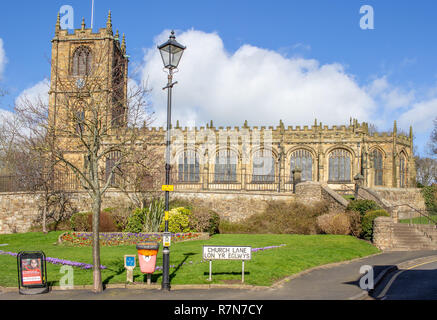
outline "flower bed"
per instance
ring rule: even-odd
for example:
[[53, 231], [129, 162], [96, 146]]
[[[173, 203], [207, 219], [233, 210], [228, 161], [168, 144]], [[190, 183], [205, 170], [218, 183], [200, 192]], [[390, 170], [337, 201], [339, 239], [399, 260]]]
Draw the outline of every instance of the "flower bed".
[[[46, 261], [52, 264], [56, 264], [67, 265], [75, 267], [79, 267], [83, 269], [92, 269], [94, 265], [85, 263], [78, 262], [62, 259], [54, 258], [50, 257], [46, 257]], [[0, 250], [0, 254], [3, 255], [9, 255], [17, 257], [18, 253], [11, 252], [7, 252]], [[100, 267], [101, 269], [105, 269], [108, 267], [101, 265]]]
[[[127, 233], [114, 232], [110, 233], [99, 233], [100, 245], [105, 246], [134, 245], [140, 242], [151, 241], [162, 241], [162, 237], [163, 233]], [[92, 246], [92, 232], [67, 232], [59, 236], [58, 243], [75, 246]], [[172, 242], [178, 242], [190, 240], [204, 240], [209, 238], [208, 233], [178, 233], [172, 234], [171, 238]]]

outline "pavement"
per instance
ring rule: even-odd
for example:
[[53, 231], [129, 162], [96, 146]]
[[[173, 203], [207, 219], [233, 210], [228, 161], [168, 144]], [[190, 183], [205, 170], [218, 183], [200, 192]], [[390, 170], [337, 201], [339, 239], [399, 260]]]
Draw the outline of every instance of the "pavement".
[[386, 276], [403, 267], [437, 259], [437, 251], [401, 251], [385, 252], [367, 257], [344, 262], [331, 264], [310, 269], [282, 280], [269, 287], [259, 287], [244, 285], [193, 285], [187, 286], [173, 285], [170, 292], [161, 291], [159, 284], [149, 286], [145, 285], [116, 285], [110, 285], [106, 287], [103, 293], [95, 294], [88, 288], [76, 288], [72, 290], [60, 290], [52, 287], [49, 293], [38, 295], [20, 295], [17, 288], [0, 288], [0, 300], [147, 300], [151, 301], [174, 300], [194, 301], [233, 300], [333, 300], [356, 300], [373, 299], [368, 291], [360, 289], [360, 279], [363, 275], [359, 270], [364, 266], [373, 266], [375, 286], [385, 280]]

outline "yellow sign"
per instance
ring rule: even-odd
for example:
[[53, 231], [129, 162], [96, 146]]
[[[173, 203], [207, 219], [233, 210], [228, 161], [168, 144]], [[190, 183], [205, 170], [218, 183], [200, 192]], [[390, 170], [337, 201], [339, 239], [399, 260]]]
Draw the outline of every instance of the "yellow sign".
[[174, 185], [162, 185], [162, 191], [174, 191]]
[[169, 219], [169, 211], [165, 211], [165, 221], [168, 221]]

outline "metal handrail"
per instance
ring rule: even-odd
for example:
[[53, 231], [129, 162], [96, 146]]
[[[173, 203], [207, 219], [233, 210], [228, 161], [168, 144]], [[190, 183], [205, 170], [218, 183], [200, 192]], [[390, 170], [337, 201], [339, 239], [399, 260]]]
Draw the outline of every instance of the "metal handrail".
[[[437, 221], [436, 221], [427, 215], [422, 213], [422, 211], [428, 211], [426, 210], [420, 210], [414, 207], [409, 204], [403, 204], [399, 205], [396, 205], [388, 207], [389, 208], [391, 209], [392, 208], [404, 206], [406, 206], [412, 209], [428, 220], [428, 225], [431, 223], [429, 222], [433, 223], [436, 228], [437, 228]], [[412, 220], [413, 219], [410, 215], [410, 225], [413, 225]]]

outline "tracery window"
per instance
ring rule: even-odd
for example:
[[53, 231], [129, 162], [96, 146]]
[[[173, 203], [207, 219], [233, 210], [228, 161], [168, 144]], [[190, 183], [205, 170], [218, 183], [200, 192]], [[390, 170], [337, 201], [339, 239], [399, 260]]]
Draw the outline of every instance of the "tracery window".
[[179, 155], [178, 160], [178, 182], [196, 182], [200, 181], [199, 166], [199, 160], [198, 156], [196, 152], [192, 150], [187, 150]]
[[72, 66], [72, 75], [75, 76], [86, 76], [90, 74], [91, 73], [92, 59], [92, 55], [91, 51], [88, 47], [84, 46], [79, 46], [75, 51], [73, 55]]
[[400, 157], [399, 171], [400, 187], [402, 188], [406, 187], [406, 160], [404, 155], [402, 153]]
[[114, 170], [114, 168], [121, 157], [121, 153], [118, 151], [112, 151], [114, 152], [110, 152], [106, 158], [105, 177], [105, 179], [107, 182], [112, 172], [113, 172], [113, 174], [110, 180], [110, 185], [114, 187], [116, 183], [116, 179], [117, 175], [121, 173], [120, 166], [119, 164]]
[[300, 169], [301, 171], [301, 175], [302, 181], [312, 181], [312, 169], [313, 161], [311, 153], [307, 150], [303, 149], [300, 149], [295, 151], [291, 154], [290, 163], [290, 173], [291, 181], [293, 181], [293, 175], [292, 171], [296, 169]]
[[381, 152], [376, 149], [372, 152], [373, 156], [373, 160], [374, 176], [374, 185], [378, 186], [383, 185], [383, 156]]
[[220, 150], [216, 155], [215, 169], [214, 174], [214, 178], [215, 182], [237, 182], [237, 166], [238, 158], [236, 152], [228, 149], [229, 150]]
[[275, 161], [273, 156], [271, 150], [259, 150], [254, 153], [253, 159], [252, 182], [262, 182], [271, 183], [275, 181]]
[[351, 155], [347, 150], [343, 149], [335, 149], [330, 153], [329, 158], [329, 182], [351, 182]]

